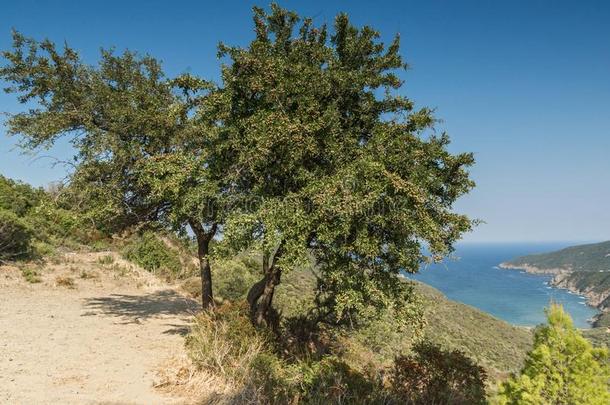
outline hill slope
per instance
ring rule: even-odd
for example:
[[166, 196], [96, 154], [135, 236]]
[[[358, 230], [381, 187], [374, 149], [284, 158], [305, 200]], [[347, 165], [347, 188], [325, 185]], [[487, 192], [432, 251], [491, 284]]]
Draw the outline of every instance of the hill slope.
[[[527, 328], [515, 326], [468, 305], [450, 300], [439, 291], [428, 285], [416, 281], [416, 292], [421, 295], [424, 301], [425, 315], [427, 322], [424, 332], [426, 339], [449, 349], [457, 349], [474, 359], [496, 377], [501, 377], [510, 372], [519, 371], [526, 353], [532, 346], [532, 332]], [[287, 274], [279, 288], [276, 298], [276, 303], [284, 315], [292, 315], [307, 307], [309, 299], [313, 298], [314, 278], [310, 272], [302, 271]], [[364, 335], [375, 335], [377, 340], [382, 340], [387, 346], [387, 356], [391, 359], [402, 349], [410, 346], [409, 337], [385, 335], [390, 320], [379, 320]], [[370, 343], [371, 338], [365, 336], [359, 349], [363, 350], [375, 344]]]
[[610, 240], [606, 242], [574, 246], [559, 250], [554, 252], [524, 256], [517, 258], [505, 263], [506, 265], [519, 266], [529, 266], [534, 267], [542, 271], [547, 271], [551, 272], [556, 271], [610, 271]]

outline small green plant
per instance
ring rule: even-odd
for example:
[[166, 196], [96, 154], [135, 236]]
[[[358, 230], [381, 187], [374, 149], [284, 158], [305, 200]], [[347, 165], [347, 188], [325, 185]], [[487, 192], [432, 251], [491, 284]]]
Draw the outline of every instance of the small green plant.
[[111, 255], [106, 255], [99, 257], [98, 260], [97, 260], [99, 264], [104, 265], [109, 265], [113, 264], [115, 260], [113, 256]]
[[34, 267], [30, 266], [25, 266], [20, 269], [22, 270], [21, 271], [22, 275], [27, 282], [32, 283], [40, 283], [41, 281], [39, 270]]

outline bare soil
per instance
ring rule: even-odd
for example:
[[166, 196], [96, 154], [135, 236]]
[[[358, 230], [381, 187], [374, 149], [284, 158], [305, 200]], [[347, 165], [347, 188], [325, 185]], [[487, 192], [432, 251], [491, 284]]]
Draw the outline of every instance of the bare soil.
[[183, 356], [183, 335], [187, 333], [190, 316], [200, 308], [194, 300], [186, 298], [168, 285], [110, 253], [67, 254], [53, 264], [32, 265], [41, 281], [35, 284], [26, 281], [19, 267], [0, 267], [0, 404], [173, 404], [185, 402], [185, 399], [156, 388], [159, 384], [158, 370], [172, 358]]

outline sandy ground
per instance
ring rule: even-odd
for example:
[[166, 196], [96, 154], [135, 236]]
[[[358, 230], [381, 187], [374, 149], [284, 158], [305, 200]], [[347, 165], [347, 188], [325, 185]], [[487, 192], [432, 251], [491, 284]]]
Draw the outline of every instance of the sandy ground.
[[[64, 262], [46, 266], [40, 271], [42, 282], [34, 284], [25, 281], [19, 269], [0, 267], [0, 404], [168, 404], [181, 403], [184, 399], [169, 396], [155, 389], [158, 367], [174, 356], [183, 355], [183, 344], [190, 314], [197, 310], [198, 305], [147, 274], [133, 269], [115, 257], [112, 264], [100, 264], [100, 254], [66, 256]], [[64, 286], [57, 277], [71, 277], [75, 286]]]

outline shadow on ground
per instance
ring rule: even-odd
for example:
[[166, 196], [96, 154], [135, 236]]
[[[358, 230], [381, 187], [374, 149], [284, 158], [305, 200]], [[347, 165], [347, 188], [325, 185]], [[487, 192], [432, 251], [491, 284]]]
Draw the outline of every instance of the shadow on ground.
[[[188, 321], [188, 317], [201, 309], [200, 305], [194, 300], [184, 297], [172, 290], [164, 290], [144, 295], [112, 294], [108, 296], [87, 298], [84, 305], [87, 310], [82, 316], [96, 316], [101, 314], [120, 317], [126, 324], [133, 323], [139, 323], [148, 319], [166, 316], [184, 316], [183, 320]], [[183, 335], [188, 333], [188, 327], [182, 325], [168, 324], [171, 328], [163, 333], [172, 334], [179, 334]]]

